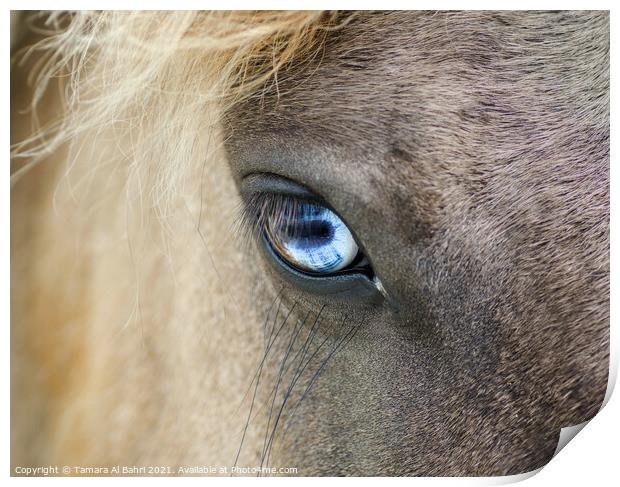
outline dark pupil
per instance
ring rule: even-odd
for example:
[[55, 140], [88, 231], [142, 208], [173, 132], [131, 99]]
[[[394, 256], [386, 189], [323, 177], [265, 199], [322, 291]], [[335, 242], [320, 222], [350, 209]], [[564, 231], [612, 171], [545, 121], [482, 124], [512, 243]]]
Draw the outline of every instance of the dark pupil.
[[308, 243], [329, 241], [333, 238], [334, 232], [332, 224], [324, 220], [318, 219], [308, 219], [302, 216], [302, 221], [290, 222], [283, 226], [281, 235], [286, 239], [307, 241]]

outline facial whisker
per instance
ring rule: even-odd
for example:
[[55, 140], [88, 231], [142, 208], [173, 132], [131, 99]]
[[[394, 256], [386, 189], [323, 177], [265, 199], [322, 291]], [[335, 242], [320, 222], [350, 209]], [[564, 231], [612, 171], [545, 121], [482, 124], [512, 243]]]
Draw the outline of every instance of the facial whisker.
[[236, 466], [241, 452], [247, 431], [252, 415], [252, 413], [254, 406], [262, 372], [266, 359], [272, 346], [280, 332], [284, 327], [288, 318], [297, 304], [295, 301], [289, 312], [282, 324], [279, 328], [275, 336], [269, 345], [259, 365], [252, 399], [242, 436], [240, 444], [233, 466]]
[[[294, 377], [297, 374], [310, 344], [314, 338], [319, 327], [322, 313], [325, 307], [324, 304], [319, 311], [310, 330], [302, 347], [295, 355], [294, 359], [296, 359], [300, 352], [303, 352], [298, 364], [297, 368], [294, 373]], [[283, 403], [278, 413], [278, 419], [287, 400], [290, 393], [291, 387], [289, 386], [284, 396]], [[269, 443], [267, 445], [267, 450], [269, 448], [273, 434], [272, 432]], [[264, 457], [261, 460], [261, 466], [263, 465]], [[277, 427], [277, 421], [276, 423], [273, 428]]]
[[362, 325], [357, 326], [353, 326], [338, 342], [317, 370], [313, 376], [308, 382], [306, 387], [302, 395], [295, 405], [288, 418], [289, 424], [285, 429], [282, 436], [284, 438], [290, 426], [290, 422], [301, 404], [308, 394], [312, 386], [317, 379], [331, 357], [337, 352], [348, 344], [358, 332]]
[[[235, 411], [236, 415], [238, 413], [242, 405], [249, 393], [255, 381], [266, 357], [266, 355], [264, 355], [262, 360], [244, 394], [241, 400], [239, 405]], [[266, 324], [268, 320], [272, 310], [275, 304], [282, 297], [283, 287], [275, 297], [267, 311], [267, 314], [265, 319], [264, 330], [267, 326]], [[266, 351], [269, 347], [267, 341], [266, 343]], [[271, 339], [271, 336], [268, 338]]]
[[331, 338], [327, 336], [314, 351], [300, 369], [299, 367], [303, 362], [303, 357], [305, 357], [305, 353], [303, 355], [295, 375], [285, 394], [284, 399], [278, 413], [272, 430], [267, 448], [268, 453], [267, 458], [267, 466], [269, 459], [271, 449], [278, 424], [284, 409], [291, 394], [296, 384], [308, 365], [327, 341]]
[[284, 369], [294, 343], [309, 315], [310, 315], [310, 310], [303, 320], [299, 320], [299, 324], [294, 329], [285, 354], [281, 362], [277, 381], [271, 394], [272, 398], [267, 425], [265, 429], [265, 436], [263, 444], [263, 449], [261, 457], [261, 463], [264, 458], [267, 439], [267, 434], [270, 424], [277, 394], [279, 386], [283, 377]]

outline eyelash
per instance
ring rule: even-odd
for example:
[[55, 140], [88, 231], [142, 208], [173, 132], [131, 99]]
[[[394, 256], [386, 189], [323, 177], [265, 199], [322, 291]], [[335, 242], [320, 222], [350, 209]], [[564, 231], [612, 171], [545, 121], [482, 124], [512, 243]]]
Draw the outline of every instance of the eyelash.
[[[315, 199], [268, 192], [257, 192], [245, 196], [245, 203], [241, 209], [241, 216], [242, 228], [263, 244], [269, 245], [275, 255], [279, 257], [283, 264], [287, 267], [311, 275], [326, 277], [356, 268], [357, 271], [367, 270], [366, 260], [354, 240], [349, 240], [350, 244], [340, 249], [346, 253], [341, 255], [338, 250], [330, 246], [332, 260], [325, 261], [326, 255], [320, 252], [322, 261], [312, 263], [316, 268], [311, 269], [300, 267], [303, 263], [297, 260], [294, 264], [291, 260], [291, 255], [283, 256], [283, 249], [277, 245], [282, 243], [270, 233], [269, 229], [280, 228], [286, 228], [294, 232], [287, 235], [294, 238], [298, 235], [295, 231], [300, 229], [298, 222], [307, 218], [309, 207], [323, 208], [327, 214], [337, 220], [350, 239], [354, 239], [347, 226], [341, 221], [337, 215], [324, 204]], [[302, 257], [309, 258], [308, 254], [303, 252]], [[316, 253], [313, 258], [318, 258]]]
[[244, 202], [240, 208], [239, 228], [246, 237], [250, 234], [252, 238], [261, 238], [264, 226], [270, 216], [274, 214], [279, 214], [283, 219], [286, 214], [289, 218], [294, 215], [304, 201], [302, 199], [281, 194], [264, 192], [265, 193], [255, 193], [244, 197]]

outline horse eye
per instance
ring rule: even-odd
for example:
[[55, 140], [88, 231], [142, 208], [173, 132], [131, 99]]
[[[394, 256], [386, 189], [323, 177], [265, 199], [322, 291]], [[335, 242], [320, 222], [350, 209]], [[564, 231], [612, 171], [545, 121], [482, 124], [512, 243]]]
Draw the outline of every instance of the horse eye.
[[276, 205], [263, 221], [263, 228], [265, 236], [272, 248], [286, 263], [299, 270], [310, 273], [325, 275], [347, 269], [352, 264], [359, 261], [359, 248], [351, 232], [342, 220], [331, 209], [316, 203], [308, 202], [288, 197], [281, 205]]

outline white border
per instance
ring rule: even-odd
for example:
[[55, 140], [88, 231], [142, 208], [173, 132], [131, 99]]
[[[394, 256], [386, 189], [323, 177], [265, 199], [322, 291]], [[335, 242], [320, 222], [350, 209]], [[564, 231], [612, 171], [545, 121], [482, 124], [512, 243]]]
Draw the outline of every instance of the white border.
[[[611, 479], [619, 479], [616, 438], [620, 415], [620, 399], [612, 397], [604, 408], [545, 468], [525, 481], [532, 486], [565, 485], [611, 485]], [[80, 1], [19, 1], [11, 0], [2, 12], [1, 25], [5, 26], [5, 39], [9, 32], [9, 9], [38, 10], [99, 8], [122, 9], [203, 9], [207, 8], [234, 9], [264, 8], [275, 9], [354, 9], [377, 8], [379, 2], [354, 2], [348, 1], [316, 2], [305, 1], [287, 2], [264, 1], [260, 2], [229, 0], [225, 2], [178, 0], [174, 2], [153, 1], [147, 2], [111, 0], [104, 2]], [[5, 440], [2, 444], [2, 475], [8, 476], [10, 469], [9, 367], [10, 347], [9, 323], [10, 257], [9, 234], [9, 166], [7, 161], [3, 175], [3, 189], [0, 193], [0, 213], [5, 234], [0, 240], [2, 251], [2, 310], [5, 326], [4, 355], [2, 379], [3, 389], [7, 393], [1, 407], [5, 424]], [[387, 0], [379, 3], [381, 8], [452, 9], [598, 9], [611, 10], [611, 72], [612, 86], [616, 76], [617, 57], [614, 46], [618, 46], [616, 33], [613, 29], [615, 14], [609, 1], [578, 2], [574, 1], [522, 1], [490, 2], [422, 1], [413, 3]], [[611, 260], [611, 307], [612, 325], [611, 336], [612, 372], [610, 381], [615, 383], [618, 367], [618, 336], [616, 299], [613, 293], [617, 288], [616, 242], [618, 237], [616, 211], [617, 179], [612, 168], [611, 195], [611, 235], [612, 239]], [[520, 480], [516, 478], [477, 479], [423, 478], [408, 479], [402, 478], [384, 479], [390, 483], [403, 483], [420, 485], [490, 485]], [[10, 116], [9, 69], [2, 79], [5, 104], [2, 135], [5, 153], [8, 158]], [[46, 479], [10, 478], [16, 484], [45, 481], [58, 485], [64, 485], [68, 482], [91, 483], [96, 484], [111, 481], [104, 478], [52, 478]], [[247, 479], [221, 479], [185, 478], [180, 480], [167, 478], [149, 478], [147, 482], [157, 484], [180, 481], [194, 483], [247, 482]], [[339, 479], [344, 482], [366, 485], [375, 484], [376, 478]], [[615, 127], [617, 120], [612, 88], [611, 127]], [[290, 483], [292, 479], [251, 479], [255, 482], [283, 482]], [[129, 483], [135, 479], [117, 477], [110, 480], [117, 485]], [[5, 66], [10, 66], [9, 42], [5, 40]], [[295, 484], [307, 484], [317, 479], [294, 479]], [[614, 161], [616, 136], [612, 130], [612, 161]], [[321, 482], [332, 483], [334, 479], [322, 479]]]

